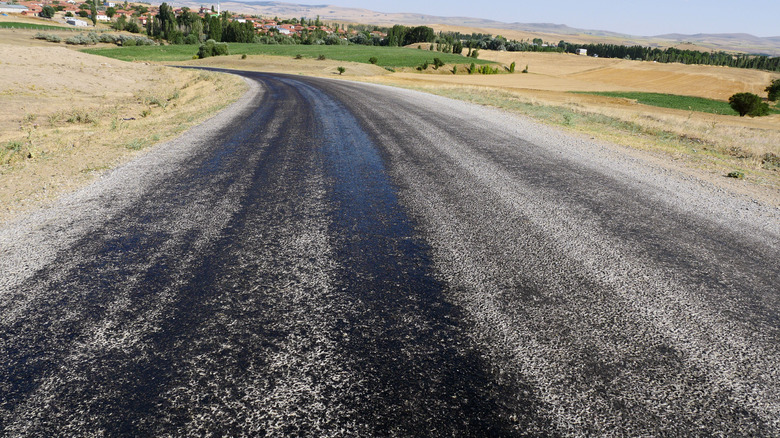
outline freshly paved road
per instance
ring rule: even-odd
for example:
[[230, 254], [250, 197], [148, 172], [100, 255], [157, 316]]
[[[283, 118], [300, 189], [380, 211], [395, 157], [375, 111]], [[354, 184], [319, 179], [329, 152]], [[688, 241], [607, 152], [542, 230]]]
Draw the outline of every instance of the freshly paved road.
[[408, 91], [322, 79], [243, 72], [253, 87], [244, 100], [201, 127], [112, 172], [88, 188], [0, 230], [0, 433], [4, 436], [556, 436], [780, 436], [780, 216], [776, 209], [738, 198], [606, 146], [488, 109]]

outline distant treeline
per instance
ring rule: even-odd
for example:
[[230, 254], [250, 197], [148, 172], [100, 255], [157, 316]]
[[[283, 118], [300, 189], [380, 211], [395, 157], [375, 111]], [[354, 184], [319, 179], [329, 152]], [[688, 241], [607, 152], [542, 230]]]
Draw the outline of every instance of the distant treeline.
[[500, 36], [496, 37], [483, 34], [474, 34], [468, 35], [453, 33], [453, 37], [464, 41], [464, 45], [481, 49], [514, 51], [521, 52], [545, 52], [576, 53], [578, 49], [586, 49], [588, 56], [596, 56], [604, 58], [614, 58], [653, 61], [664, 63], [675, 63], [724, 66], [775, 71], [780, 71], [780, 57], [770, 57], [765, 55], [733, 54], [722, 52], [716, 52], [712, 53], [692, 50], [682, 50], [674, 48], [663, 49], [639, 46], [628, 46], [612, 44], [574, 44], [563, 41], [557, 43], [546, 43], [539, 39], [524, 41], [508, 40]]

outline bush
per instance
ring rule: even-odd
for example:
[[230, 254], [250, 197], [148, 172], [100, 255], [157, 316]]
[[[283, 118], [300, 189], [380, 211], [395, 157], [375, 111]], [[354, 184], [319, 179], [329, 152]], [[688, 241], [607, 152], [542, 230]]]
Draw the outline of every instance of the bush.
[[326, 60], [326, 59], [325, 55], [321, 54], [317, 57], [317, 60]]
[[337, 67], [337, 69], [339, 73], [339, 75], [342, 75], [346, 70], [346, 68], [342, 66], [338, 66], [340, 67]]
[[741, 117], [747, 115], [751, 117], [764, 116], [769, 113], [769, 107], [759, 96], [752, 93], [738, 93], [733, 95], [729, 99], [729, 103], [732, 108], [739, 113]]
[[215, 56], [224, 56], [229, 54], [228, 46], [227, 43], [217, 43], [214, 39], [209, 39], [203, 44], [199, 47], [198, 55], [197, 53], [199, 59]]
[[377, 58], [372, 56], [372, 57], [369, 58], [369, 63], [374, 64], [374, 65], [377, 64], [378, 60]]
[[246, 54], [242, 54], [241, 57], [242, 60], [247, 58], [247, 55]]
[[516, 64], [517, 63], [513, 62], [510, 64], [509, 71], [510, 73], [514, 73], [516, 68]]
[[739, 179], [744, 179], [744, 173], [740, 171], [733, 171], [726, 175], [729, 177]]
[[125, 29], [127, 31], [131, 33], [140, 33], [140, 27], [137, 21], [133, 20], [132, 20], [126, 24]]
[[444, 65], [444, 62], [439, 58], [434, 58], [433, 62], [435, 71], [436, 70], [438, 70], [438, 68]]
[[471, 56], [472, 58], [477, 59], [479, 55], [479, 51], [475, 49], [475, 50], [472, 51]]
[[191, 33], [185, 37], [184, 42], [185, 44], [189, 45], [193, 45], [198, 43], [198, 37], [195, 33]]
[[61, 38], [59, 36], [52, 34], [40, 32], [39, 32], [33, 37], [36, 39], [40, 39], [45, 40], [49, 42], [53, 42], [57, 43], [61, 42]]
[[770, 85], [764, 90], [768, 92], [768, 99], [771, 101], [777, 101], [780, 96], [780, 79], [774, 79], [770, 84]]

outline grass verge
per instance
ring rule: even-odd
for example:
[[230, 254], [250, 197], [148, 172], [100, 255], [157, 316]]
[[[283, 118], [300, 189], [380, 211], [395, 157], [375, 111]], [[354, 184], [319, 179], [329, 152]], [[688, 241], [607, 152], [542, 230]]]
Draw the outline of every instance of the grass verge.
[[[228, 43], [230, 55], [264, 55], [292, 57], [299, 55], [307, 60], [319, 58], [321, 54], [327, 59], [368, 64], [370, 58], [375, 57], [378, 65], [382, 67], [415, 67], [425, 62], [432, 63], [435, 56], [447, 64], [465, 64], [473, 62], [477, 64], [490, 64], [490, 61], [468, 58], [464, 56], [406, 48], [353, 45], [344, 46], [330, 45], [273, 45], [242, 43]], [[198, 45], [171, 45], [169, 46], [151, 46], [84, 49], [84, 52], [125, 61], [146, 61], [165, 62], [190, 60], [198, 52]]]
[[[578, 94], [588, 94], [609, 97], [630, 99], [635, 101], [640, 104], [665, 108], [684, 110], [724, 115], [732, 115], [736, 116], [739, 114], [731, 108], [728, 102], [717, 100], [697, 97], [668, 94], [641, 92], [572, 92]], [[780, 110], [771, 107], [770, 114], [780, 114]]]

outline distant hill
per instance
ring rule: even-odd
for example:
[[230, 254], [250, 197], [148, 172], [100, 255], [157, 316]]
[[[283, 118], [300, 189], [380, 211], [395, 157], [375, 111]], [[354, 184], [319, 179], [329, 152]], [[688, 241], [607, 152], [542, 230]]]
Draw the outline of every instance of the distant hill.
[[[221, 9], [241, 13], [268, 16], [314, 18], [319, 15], [322, 20], [333, 21], [341, 21], [388, 26], [395, 24], [414, 25], [439, 25], [481, 29], [506, 30], [541, 34], [549, 37], [544, 39], [551, 41], [562, 39], [574, 42], [597, 42], [602, 38], [607, 39], [609, 43], [626, 44], [635, 44], [666, 47], [689, 44], [717, 51], [729, 51], [766, 54], [773, 56], [780, 56], [780, 36], [764, 38], [746, 34], [698, 34], [694, 35], [672, 34], [653, 36], [635, 36], [601, 30], [589, 30], [572, 28], [563, 24], [541, 23], [508, 23], [492, 20], [470, 17], [448, 17], [408, 13], [383, 13], [367, 9], [339, 7], [325, 4], [313, 5], [296, 4], [273, 1], [240, 2], [236, 1], [226, 1], [221, 3]], [[174, 1], [176, 5], [185, 5], [195, 9], [204, 3], [193, 0]]]

